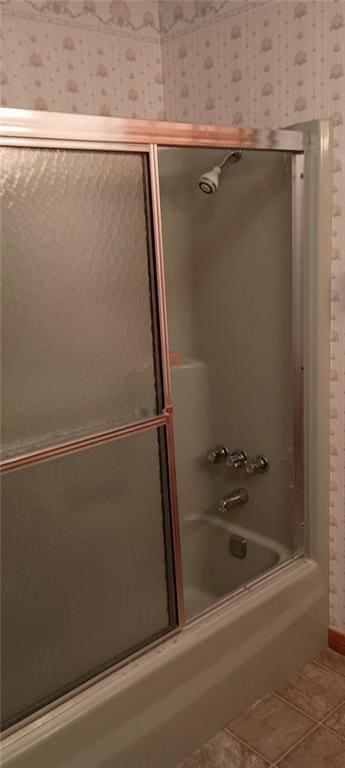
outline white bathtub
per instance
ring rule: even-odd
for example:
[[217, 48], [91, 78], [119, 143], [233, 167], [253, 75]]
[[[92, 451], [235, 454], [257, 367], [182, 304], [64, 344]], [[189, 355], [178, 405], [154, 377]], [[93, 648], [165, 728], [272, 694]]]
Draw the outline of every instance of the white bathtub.
[[3, 745], [2, 768], [127, 768], [174, 768], [186, 754], [215, 733], [271, 687], [275, 687], [312, 657], [316, 656], [327, 644], [327, 587], [324, 574], [315, 562], [301, 559], [286, 566], [265, 581], [240, 592], [233, 600], [187, 625], [183, 632], [95, 684], [6, 738]]
[[[186, 615], [188, 619], [205, 610], [229, 594], [289, 559], [290, 554], [287, 548], [277, 542], [245, 528], [223, 520], [215, 515], [189, 516], [182, 524], [182, 547], [185, 593], [185, 601]], [[237, 536], [246, 541], [247, 551], [243, 559], [232, 554], [230, 544], [232, 536]]]

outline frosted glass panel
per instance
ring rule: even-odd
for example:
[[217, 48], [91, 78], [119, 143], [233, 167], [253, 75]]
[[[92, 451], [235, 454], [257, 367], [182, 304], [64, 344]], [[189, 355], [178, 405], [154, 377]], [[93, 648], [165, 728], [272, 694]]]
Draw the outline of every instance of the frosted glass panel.
[[[295, 543], [300, 534], [294, 448], [293, 342], [292, 179], [291, 155], [285, 152], [244, 150], [238, 163], [224, 165], [217, 194], [203, 194], [198, 185], [199, 177], [223, 161], [225, 153], [223, 149], [191, 148], [159, 149], [160, 184], [170, 349], [175, 352], [171, 372], [177, 478], [184, 577], [186, 616], [190, 618], [295, 554]], [[223, 464], [213, 465], [206, 458], [207, 449], [220, 444], [228, 446], [231, 451], [244, 450], [250, 459], [263, 454], [271, 464], [266, 474], [248, 474], [243, 469], [230, 469]], [[242, 486], [246, 488], [249, 498], [244, 504], [223, 511], [219, 502]]]
[[141, 419], [156, 412], [148, 247], [144, 174], [145, 157], [139, 154], [28, 148], [3, 148], [2, 153], [2, 263], [3, 297], [2, 388], [3, 410], [2, 426], [5, 455], [10, 456], [84, 434], [110, 428], [115, 424]]
[[169, 536], [164, 534], [165, 503], [162, 497], [158, 431], [152, 430], [5, 475], [2, 485], [2, 529], [3, 551], [2, 574], [2, 680], [3, 692], [2, 715], [5, 720], [14, 719], [80, 682], [163, 633], [175, 622], [174, 598], [168, 585], [167, 565], [171, 560]]

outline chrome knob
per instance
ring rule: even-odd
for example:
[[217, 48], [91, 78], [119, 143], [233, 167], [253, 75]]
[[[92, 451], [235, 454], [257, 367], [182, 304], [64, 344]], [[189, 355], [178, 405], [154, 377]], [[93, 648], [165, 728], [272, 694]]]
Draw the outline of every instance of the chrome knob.
[[249, 499], [249, 495], [247, 490], [243, 487], [234, 490], [220, 500], [218, 504], [218, 512], [222, 514], [230, 511], [234, 508], [240, 505], [247, 503]]
[[225, 462], [228, 456], [228, 449], [222, 445], [218, 445], [212, 448], [207, 451], [207, 458], [210, 463], [219, 464], [217, 463]]
[[246, 452], [242, 450], [236, 450], [229, 455], [226, 461], [226, 465], [230, 468], [237, 469], [243, 466], [247, 460], [248, 457]]
[[253, 459], [249, 459], [245, 462], [244, 466], [246, 473], [252, 475], [252, 474], [263, 473], [267, 472], [270, 466], [269, 461], [266, 457], [261, 455], [256, 455]]

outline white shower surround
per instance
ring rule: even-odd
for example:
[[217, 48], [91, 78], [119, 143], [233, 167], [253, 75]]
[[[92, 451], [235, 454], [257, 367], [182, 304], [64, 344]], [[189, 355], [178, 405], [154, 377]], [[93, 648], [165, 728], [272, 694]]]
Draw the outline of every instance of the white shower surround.
[[344, 205], [345, 201], [344, 84], [345, 54], [345, 2], [339, 0], [298, 2], [287, 0], [250, 3], [243, 0], [236, 2], [184, 1], [102, 2], [82, 1], [46, 3], [30, 1], [4, 0], [2, 25], [3, 65], [0, 82], [2, 106], [108, 115], [231, 124], [276, 127], [316, 118], [332, 116], [335, 124], [333, 206], [333, 245], [331, 311], [332, 317], [330, 374], [331, 388], [330, 609], [330, 625], [345, 633], [345, 516], [344, 493], [344, 298], [343, 278], [345, 259]]

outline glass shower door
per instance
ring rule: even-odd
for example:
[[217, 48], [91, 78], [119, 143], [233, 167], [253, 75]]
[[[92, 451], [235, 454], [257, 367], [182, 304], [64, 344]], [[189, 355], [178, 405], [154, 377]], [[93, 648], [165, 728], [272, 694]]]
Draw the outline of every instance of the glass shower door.
[[167, 455], [167, 418], [164, 414], [148, 164], [146, 151], [113, 151], [8, 146], [2, 149], [2, 280], [3, 284], [2, 363], [2, 645], [2, 716], [5, 726], [15, 722], [174, 629], [177, 623]]
[[146, 155], [130, 153], [11, 147], [2, 149], [2, 197], [3, 305], [4, 319], [2, 353], [3, 370], [2, 387], [2, 451], [4, 459], [154, 416], [159, 412], [159, 376], [155, 374], [149, 266], [150, 252], [150, 225], [146, 190]]
[[[296, 414], [296, 396], [300, 387], [301, 368], [296, 344], [300, 337], [297, 273], [299, 267], [293, 249], [293, 199], [295, 183], [302, 184], [293, 152], [269, 150], [246, 150], [224, 163], [228, 150], [197, 147], [161, 148], [159, 162], [175, 436], [177, 474], [186, 615], [189, 619], [292, 558], [300, 551], [302, 470], [301, 434], [302, 414]], [[223, 162], [217, 192], [205, 194], [208, 179], [214, 180]]]

